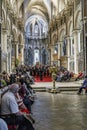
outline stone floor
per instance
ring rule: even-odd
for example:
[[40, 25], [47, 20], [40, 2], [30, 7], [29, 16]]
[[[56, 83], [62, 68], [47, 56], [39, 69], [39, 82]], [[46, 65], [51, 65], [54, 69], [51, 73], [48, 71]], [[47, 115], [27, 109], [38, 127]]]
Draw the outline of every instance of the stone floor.
[[87, 95], [77, 95], [76, 93], [71, 95], [72, 94], [53, 94], [45, 92], [36, 93], [36, 100], [33, 106], [32, 107], [33, 115], [36, 121], [35, 125], [34, 125], [36, 129], [34, 130], [87, 130]]

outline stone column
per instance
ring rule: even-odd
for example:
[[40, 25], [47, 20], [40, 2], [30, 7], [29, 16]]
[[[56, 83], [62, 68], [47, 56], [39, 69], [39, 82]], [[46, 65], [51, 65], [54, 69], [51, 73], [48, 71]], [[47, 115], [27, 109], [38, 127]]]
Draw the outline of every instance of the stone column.
[[1, 64], [2, 68], [2, 72], [3, 70], [7, 71], [7, 30], [2, 28], [2, 60]]
[[70, 37], [68, 37], [70, 36], [66, 37], [67, 43], [67, 51], [68, 63], [67, 62], [68, 66], [67, 68], [70, 72], [70, 43], [71, 45], [70, 41]]
[[12, 70], [11, 65], [11, 49], [9, 53], [10, 62], [9, 65], [10, 63], [9, 72], [10, 74]]
[[24, 47], [25, 46], [21, 45], [21, 56], [22, 54], [21, 62], [23, 66], [24, 63]]
[[1, 48], [2, 45], [2, 39], [1, 41], [2, 34], [1, 36], [2, 30], [2, 0], [0, 0], [0, 74], [2, 70], [2, 53], [1, 55], [2, 47]]
[[[18, 59], [18, 41], [13, 41], [13, 47], [14, 47], [14, 56], [13, 56], [14, 57], [14, 65], [16, 65], [16, 61]], [[15, 66], [14, 67], [15, 67]]]
[[51, 65], [53, 65], [53, 58], [54, 50], [54, 46], [51, 46]]
[[70, 50], [70, 56], [72, 56], [73, 55], [72, 50], [73, 49], [72, 46], [72, 41], [73, 37], [70, 37], [70, 45], [71, 43], [70, 47], [71, 45]]
[[73, 32], [74, 38], [74, 63], [75, 69], [75, 73], [78, 74], [78, 56], [77, 58], [78, 50], [78, 30], [74, 30]]
[[7, 56], [7, 72], [10, 73], [11, 73], [12, 68], [11, 67], [11, 57], [12, 45], [11, 44], [12, 36], [10, 36], [12, 35], [8, 36], [7, 45], [7, 53], [8, 51]]
[[19, 42], [15, 41], [15, 55], [16, 57], [14, 58], [18, 59], [18, 43]]
[[86, 74], [87, 72], [87, 0], [81, 0], [81, 4], [82, 14], [82, 23], [83, 27], [82, 25], [83, 33], [83, 54], [84, 64], [83, 62], [84, 66], [83, 71], [85, 71]]
[[60, 62], [61, 50], [61, 42], [58, 42], [58, 66], [60, 66]]

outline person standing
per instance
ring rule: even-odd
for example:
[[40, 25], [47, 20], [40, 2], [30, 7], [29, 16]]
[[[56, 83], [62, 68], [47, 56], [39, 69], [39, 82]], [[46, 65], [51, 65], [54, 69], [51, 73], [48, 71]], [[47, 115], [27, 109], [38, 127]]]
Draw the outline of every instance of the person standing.
[[39, 69], [39, 71], [40, 81], [44, 80], [43, 79], [43, 70], [41, 66]]
[[79, 89], [77, 93], [77, 94], [81, 94], [82, 90], [87, 88], [87, 75], [86, 75], [82, 85]]

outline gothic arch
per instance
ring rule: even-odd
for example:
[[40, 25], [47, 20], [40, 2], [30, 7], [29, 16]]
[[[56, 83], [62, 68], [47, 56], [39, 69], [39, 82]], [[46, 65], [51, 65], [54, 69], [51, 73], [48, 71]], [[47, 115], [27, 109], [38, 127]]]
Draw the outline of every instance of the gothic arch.
[[59, 0], [59, 12], [61, 12], [64, 8], [65, 4], [64, 0]]
[[59, 34], [61, 45], [60, 44], [61, 48], [60, 46], [61, 51], [61, 56], [67, 55], [66, 54], [66, 46], [64, 36], [65, 38], [65, 29], [62, 29], [60, 32], [60, 36]]
[[70, 37], [72, 35], [73, 27], [73, 22], [71, 21], [70, 20], [68, 28], [70, 30], [68, 30]]
[[62, 41], [63, 41], [63, 40], [65, 36], [65, 29], [64, 28], [62, 29], [61, 30], [59, 34], [59, 38], [61, 39], [58, 40]]
[[28, 17], [32, 16], [34, 11], [34, 14], [39, 14], [41, 16], [46, 18], [48, 22], [50, 18], [50, 16], [47, 6], [44, 1], [39, 0], [37, 1], [38, 0], [34, 1], [35, 2], [32, 1], [30, 2], [27, 7], [25, 11], [28, 15]]
[[76, 29], [80, 29], [81, 16], [81, 11], [80, 10], [76, 13], [75, 20], [75, 27]]
[[35, 21], [34, 24], [34, 35], [35, 33], [36, 28], [37, 29], [38, 37], [40, 34], [40, 25], [38, 21]]
[[19, 16], [22, 17], [24, 16], [24, 3], [22, 3], [19, 9]]
[[12, 34], [11, 33], [11, 24], [9, 19], [7, 17], [7, 23], [6, 21], [7, 27], [8, 35]]
[[53, 38], [53, 46], [57, 41], [57, 34], [54, 34], [52, 40]]
[[12, 30], [13, 40], [14, 42], [18, 40], [16, 29], [13, 28]]
[[2, 10], [2, 28], [4, 28], [6, 23], [5, 24], [6, 19], [5, 12], [6, 11]]
[[9, 2], [12, 8], [13, 4], [12, 1], [14, 0], [10, 0], [10, 2]]

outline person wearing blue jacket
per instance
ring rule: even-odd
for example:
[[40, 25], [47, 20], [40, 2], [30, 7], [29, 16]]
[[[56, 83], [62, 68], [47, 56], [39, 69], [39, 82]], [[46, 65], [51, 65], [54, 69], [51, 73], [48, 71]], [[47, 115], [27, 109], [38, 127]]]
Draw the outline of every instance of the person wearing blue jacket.
[[76, 94], [81, 94], [82, 90], [87, 88], [87, 75], [86, 75], [82, 85], [79, 89], [78, 93]]

